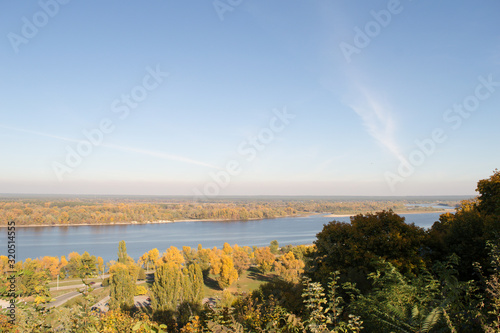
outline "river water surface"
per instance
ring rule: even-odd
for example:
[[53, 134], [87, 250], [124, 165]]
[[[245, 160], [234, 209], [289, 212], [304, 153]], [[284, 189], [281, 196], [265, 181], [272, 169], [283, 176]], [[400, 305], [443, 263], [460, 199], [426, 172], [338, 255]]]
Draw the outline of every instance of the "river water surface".
[[[205, 248], [217, 247], [221, 248], [224, 242], [245, 246], [266, 246], [273, 240], [277, 240], [281, 246], [287, 245], [310, 244], [314, 242], [316, 234], [322, 230], [323, 225], [333, 220], [349, 222], [349, 217], [325, 217], [325, 215], [313, 215], [306, 217], [291, 217], [245, 221], [216, 222], [212, 221], [153, 224], [110, 225], [88, 226], [39, 227], [29, 227], [17, 228], [16, 257], [17, 261], [44, 256], [66, 256], [71, 252], [75, 251], [81, 254], [86, 251], [92, 255], [101, 256], [105, 261], [116, 260], [119, 240], [125, 240], [128, 254], [136, 260], [144, 253], [156, 247], [161, 253], [171, 246], [175, 246], [180, 249], [184, 246], [197, 247], [199, 243]], [[439, 217], [440, 213], [422, 213], [420, 214], [400, 214], [406, 218], [406, 223], [412, 223], [428, 229]], [[2, 247], [1, 254], [5, 252]]]

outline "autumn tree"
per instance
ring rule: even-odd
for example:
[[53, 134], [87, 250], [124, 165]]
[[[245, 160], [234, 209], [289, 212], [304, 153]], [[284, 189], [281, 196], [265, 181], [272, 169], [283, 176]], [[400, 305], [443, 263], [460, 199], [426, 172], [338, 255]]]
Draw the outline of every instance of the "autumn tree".
[[223, 252], [227, 255], [231, 255], [233, 251], [233, 250], [229, 243], [225, 242], [223, 245], [223, 250], [222, 248]]
[[61, 258], [59, 264], [59, 277], [61, 278], [65, 278], [66, 276], [66, 267], [68, 264], [68, 262], [65, 256], [61, 256]]
[[171, 246], [163, 255], [161, 260], [165, 263], [171, 263], [175, 265], [180, 267], [185, 261], [183, 254], [174, 246]]
[[288, 252], [280, 257], [274, 264], [274, 270], [286, 281], [295, 282], [299, 282], [301, 276], [304, 271], [304, 267], [305, 265], [303, 261], [295, 258], [293, 252]]
[[184, 257], [185, 261], [185, 263], [189, 264], [195, 262], [196, 260], [197, 254], [196, 250], [188, 246], [183, 246], [182, 249], [182, 253]]
[[103, 258], [99, 256], [98, 258], [97, 256], [97, 264], [98, 274], [104, 274], [104, 269], [105, 267]]
[[220, 274], [222, 263], [221, 258], [224, 254], [223, 252], [215, 247], [209, 252], [210, 272], [211, 274], [216, 275]]
[[239, 275], [240, 275], [246, 270], [249, 268], [251, 263], [250, 258], [248, 254], [244, 249], [240, 248], [234, 250], [233, 254], [233, 258], [234, 266], [237, 270]]
[[59, 259], [56, 257], [44, 256], [41, 261], [41, 267], [47, 272], [50, 277], [50, 278], [55, 279], [59, 274], [60, 267], [59, 264]]
[[271, 252], [269, 247], [264, 247], [262, 248], [257, 248], [254, 252], [255, 257], [255, 261], [261, 271], [265, 274], [271, 271], [274, 261], [275, 261], [275, 257]]
[[140, 257], [139, 262], [142, 265], [149, 271], [150, 267], [154, 267], [158, 263], [159, 257], [159, 252], [157, 248], [155, 248], [145, 253]]
[[221, 260], [221, 268], [219, 276], [217, 277], [217, 281], [221, 289], [224, 289], [230, 286], [234, 282], [238, 279], [238, 273], [234, 266], [233, 259], [227, 255], [223, 255], [220, 260]]

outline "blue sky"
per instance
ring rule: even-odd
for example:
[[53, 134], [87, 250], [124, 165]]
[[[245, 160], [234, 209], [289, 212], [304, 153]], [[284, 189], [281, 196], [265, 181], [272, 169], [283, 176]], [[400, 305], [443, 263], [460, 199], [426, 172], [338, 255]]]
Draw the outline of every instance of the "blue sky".
[[[287, 1], [156, 1], [145, 4], [137, 1], [9, 1], [0, 3], [0, 78], [0, 193], [39, 193], [207, 195], [211, 194], [238, 195], [282, 194], [297, 195], [473, 195], [478, 180], [489, 177], [500, 164], [499, 143], [500, 103], [500, 3], [493, 1], [314, 1], [291, 3]], [[95, 133], [93, 144], [83, 132]]]

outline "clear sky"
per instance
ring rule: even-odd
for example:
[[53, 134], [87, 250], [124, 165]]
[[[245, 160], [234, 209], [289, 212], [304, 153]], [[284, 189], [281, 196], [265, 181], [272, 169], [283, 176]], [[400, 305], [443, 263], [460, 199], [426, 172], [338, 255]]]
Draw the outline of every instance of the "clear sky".
[[477, 180], [489, 177], [500, 164], [500, 26], [498, 1], [320, 1], [250, 0], [184, 1], [43, 1], [3, 1], [0, 5], [0, 193], [150, 194], [165, 195], [221, 194], [228, 195], [415, 195], [474, 194]]

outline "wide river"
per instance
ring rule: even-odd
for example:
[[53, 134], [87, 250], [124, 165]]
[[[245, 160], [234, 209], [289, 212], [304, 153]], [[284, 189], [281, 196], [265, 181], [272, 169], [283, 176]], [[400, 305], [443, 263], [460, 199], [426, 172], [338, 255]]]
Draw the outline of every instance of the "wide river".
[[[92, 255], [101, 256], [105, 261], [116, 260], [119, 240], [125, 240], [128, 254], [136, 260], [144, 253], [156, 247], [161, 253], [171, 246], [175, 246], [180, 249], [184, 246], [197, 247], [199, 243], [205, 248], [211, 248], [215, 246], [221, 248], [224, 242], [245, 246], [265, 246], [275, 239], [282, 245], [312, 244], [315, 239], [316, 234], [322, 230], [323, 225], [333, 220], [349, 222], [349, 217], [325, 217], [325, 215], [313, 215], [306, 217], [291, 217], [245, 221], [217, 222], [213, 221], [195, 222], [184, 222], [157, 224], [107, 225], [95, 226], [35, 227], [29, 227], [17, 228], [16, 251], [16, 261], [45, 256], [66, 256], [71, 252], [75, 251], [81, 254], [86, 251]], [[421, 214], [400, 214], [406, 218], [406, 223], [412, 223], [428, 229], [439, 217], [441, 213], [423, 213]], [[6, 247], [2, 246], [0, 253], [5, 255]], [[0, 232], [5, 232], [6, 228], [0, 228]]]

